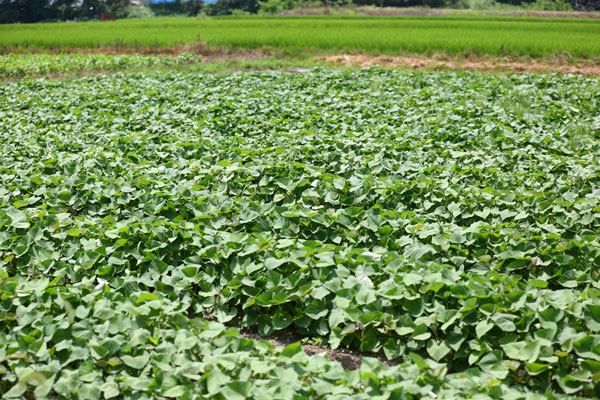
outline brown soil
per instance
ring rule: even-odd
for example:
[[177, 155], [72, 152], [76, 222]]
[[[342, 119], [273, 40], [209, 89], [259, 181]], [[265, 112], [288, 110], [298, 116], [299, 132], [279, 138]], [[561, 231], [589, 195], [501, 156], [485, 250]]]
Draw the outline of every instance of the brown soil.
[[[309, 355], [325, 353], [330, 361], [339, 361], [345, 369], [354, 370], [360, 368], [363, 357], [370, 357], [378, 359], [384, 365], [389, 366], [398, 365], [398, 360], [387, 360], [377, 353], [369, 352], [356, 352], [341, 350], [334, 350], [324, 347], [304, 343], [301, 348]], [[256, 331], [256, 329], [242, 328], [238, 337], [255, 340], [264, 340], [269, 342], [275, 347], [286, 346], [290, 344], [302, 341], [303, 337], [295, 333], [289, 329], [286, 329], [275, 332], [268, 336], [260, 336]], [[235, 318], [224, 325], [231, 327], [239, 327], [240, 318]], [[212, 314], [206, 314], [201, 318], [213, 321], [217, 318]], [[187, 318], [195, 318], [196, 314], [189, 308]]]
[[[330, 361], [339, 361], [345, 369], [354, 370], [360, 368], [363, 357], [370, 357], [377, 358], [383, 364], [388, 366], [397, 365], [396, 360], [388, 361], [379, 354], [368, 352], [353, 352], [341, 350], [334, 350], [319, 346], [308, 344], [302, 344], [303, 351], [309, 355], [325, 353]], [[268, 340], [274, 347], [284, 346], [301, 341], [303, 338], [290, 331], [283, 330], [266, 337], [262, 337], [256, 333], [248, 330], [242, 330], [239, 336], [245, 338], [256, 340]]]
[[344, 54], [332, 56], [324, 56], [313, 59], [317, 61], [323, 61], [339, 65], [365, 67], [376, 65], [387, 67], [395, 67], [419, 70], [461, 70], [500, 73], [520, 73], [529, 72], [542, 73], [553, 72], [569, 74], [579, 74], [587, 76], [600, 76], [600, 62], [592, 60], [584, 60], [573, 63], [568, 60], [563, 60], [558, 57], [554, 60], [532, 60], [504, 58], [463, 58], [459, 57], [443, 58], [439, 56], [430, 57], [417, 55], [409, 56], [371, 56], [359, 54]]

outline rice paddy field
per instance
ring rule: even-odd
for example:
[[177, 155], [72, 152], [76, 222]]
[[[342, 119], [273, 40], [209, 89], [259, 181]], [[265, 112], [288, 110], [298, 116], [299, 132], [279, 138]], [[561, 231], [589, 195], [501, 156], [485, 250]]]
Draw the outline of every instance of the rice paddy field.
[[[0, 399], [130, 400], [209, 399], [600, 399], [600, 79], [572, 74], [488, 74], [458, 71], [414, 71], [380, 67], [336, 69], [329, 67], [290, 69], [291, 60], [263, 61], [264, 71], [233, 71], [189, 52], [174, 56], [82, 54], [49, 54], [49, 49], [83, 46], [168, 46], [201, 39], [212, 45], [327, 48], [326, 43], [373, 52], [397, 51], [402, 36], [386, 38], [373, 27], [375, 18], [164, 20], [75, 24], [0, 26], [2, 44], [30, 51], [0, 56], [0, 203]], [[460, 40], [491, 51], [504, 41], [484, 30], [481, 21], [451, 18], [434, 26], [454, 33], [458, 52]], [[581, 51], [580, 57], [594, 58], [597, 41], [570, 42], [556, 33], [554, 41], [513, 41], [513, 51]], [[427, 18], [381, 19], [382, 32], [425, 29]], [[570, 34], [594, 38], [596, 22], [556, 20], [556, 27], [577, 26]], [[330, 36], [300, 26], [357, 24], [357, 32]], [[539, 20], [494, 19], [489, 27], [516, 25], [541, 35]], [[432, 34], [422, 51], [432, 51], [443, 39]], [[485, 32], [480, 37], [458, 35], [467, 27]], [[214, 39], [192, 37], [203, 25]], [[274, 33], [284, 24], [301, 36]], [[241, 27], [218, 37], [225, 25]]]
[[34, 47], [46, 49], [59, 47], [91, 48], [105, 46], [136, 47], [164, 47], [195, 43], [243, 48], [269, 48], [292, 54], [323, 52], [363, 52], [372, 54], [423, 53], [445, 52], [451, 54], [470, 52], [477, 54], [543, 56], [565, 52], [573, 57], [591, 57], [600, 55], [600, 20], [590, 19], [479, 17], [474, 16], [438, 17], [364, 17], [264, 17], [196, 19], [190, 18], [165, 18], [145, 20], [126, 20], [107, 22], [0, 25], [0, 48], [9, 49]]

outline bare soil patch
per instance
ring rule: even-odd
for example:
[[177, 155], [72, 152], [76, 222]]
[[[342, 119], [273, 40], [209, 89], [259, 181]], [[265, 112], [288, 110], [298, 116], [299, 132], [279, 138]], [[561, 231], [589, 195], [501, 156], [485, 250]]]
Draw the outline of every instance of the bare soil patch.
[[[345, 369], [354, 370], [360, 368], [363, 357], [369, 357], [378, 359], [383, 365], [390, 366], [396, 365], [400, 362], [396, 360], [388, 360], [376, 353], [370, 352], [349, 351], [340, 349], [333, 350], [329, 348], [306, 343], [302, 343], [302, 350], [309, 355], [320, 354], [325, 353], [330, 361], [339, 361]], [[300, 342], [305, 338], [290, 330], [289, 328], [275, 332], [267, 336], [262, 336], [257, 333], [256, 329], [242, 328], [238, 337], [255, 340], [264, 340], [269, 342], [275, 347], [286, 346], [293, 343]], [[239, 318], [235, 318], [224, 325], [231, 327], [238, 327]], [[205, 314], [202, 318], [213, 321], [217, 318], [212, 314]], [[193, 318], [197, 315], [189, 309], [188, 314], [188, 318]]]
[[[399, 364], [394, 360], [391, 361], [387, 360], [377, 353], [365, 352], [347, 351], [338, 349], [334, 350], [328, 348], [304, 343], [302, 346], [304, 352], [310, 355], [325, 353], [330, 361], [339, 361], [345, 369], [354, 370], [360, 368], [363, 357], [369, 357], [376, 358], [384, 365], [391, 366]], [[290, 331], [285, 330], [274, 333], [268, 337], [263, 337], [249, 330], [242, 330], [239, 336], [243, 338], [247, 338], [255, 340], [267, 340], [274, 346], [286, 346], [290, 344], [302, 341], [302, 337]]]
[[553, 72], [567, 74], [580, 74], [586, 76], [600, 76], [600, 63], [596, 60], [583, 60], [574, 62], [555, 57], [555, 60], [513, 59], [508, 57], [500, 58], [479, 58], [443, 57], [434, 55], [430, 57], [418, 55], [406, 56], [372, 56], [360, 54], [343, 54], [339, 55], [317, 57], [313, 60], [327, 62], [337, 65], [363, 67], [378, 65], [386, 67], [395, 67], [419, 70], [454, 70], [477, 71], [497, 73], [523, 73], [527, 72], [544, 73]]

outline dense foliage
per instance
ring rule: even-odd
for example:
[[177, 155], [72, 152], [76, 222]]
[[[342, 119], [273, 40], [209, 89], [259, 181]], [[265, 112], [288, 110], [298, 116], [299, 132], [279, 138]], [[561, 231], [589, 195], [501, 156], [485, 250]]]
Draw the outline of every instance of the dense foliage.
[[466, 55], [470, 54], [489, 55], [520, 55], [558, 59], [593, 58], [600, 57], [600, 25], [596, 20], [583, 18], [573, 19], [477, 16], [410, 16], [392, 17], [370, 16], [338, 17], [262, 17], [251, 16], [232, 18], [159, 18], [148, 20], [120, 20], [107, 23], [99, 22], [0, 25], [0, 48], [7, 52], [41, 48], [53, 51], [64, 48], [95, 48], [107, 46], [119, 51], [133, 51], [189, 45], [202, 51], [208, 46], [248, 50], [257, 49], [280, 54], [306, 57], [313, 54], [358, 52], [372, 54], [436, 53]]
[[[370, 69], [358, 72], [258, 73], [209, 76], [162, 72], [94, 76], [66, 82], [30, 80], [0, 85], [0, 390], [6, 398], [22, 396], [26, 390], [68, 398], [131, 397], [132, 393], [152, 393], [154, 398], [198, 395], [267, 398], [269, 390], [281, 396], [384, 398], [453, 398], [478, 394], [496, 398], [521, 398], [532, 392], [599, 396], [600, 367], [600, 81], [572, 76], [493, 76], [446, 73], [409, 73]], [[220, 322], [266, 335], [287, 328], [323, 346], [375, 352], [402, 364], [388, 370], [369, 360], [358, 372], [347, 372], [319, 357], [307, 358], [295, 344], [281, 351], [237, 337], [235, 331], [201, 318], [211, 315]]]
[[[455, 398], [467, 395], [496, 399], [534, 397], [532, 393], [520, 387], [511, 387], [486, 374], [473, 369], [461, 374], [448, 374], [443, 365], [412, 355], [417, 363], [385, 368], [375, 359], [364, 358], [360, 370], [347, 371], [338, 362], [330, 362], [324, 355], [306, 356], [299, 342], [275, 350], [269, 342], [239, 338], [237, 330], [198, 318], [190, 320], [181, 315], [186, 306], [180, 302], [159, 297], [147, 292], [133, 292], [125, 296], [103, 287], [64, 287], [43, 277], [25, 282], [10, 278], [0, 283], [2, 298], [17, 297], [20, 333], [12, 334], [5, 345], [11, 348], [27, 346], [32, 352], [8, 352], [0, 361], [13, 367], [15, 372], [7, 373], [0, 365], [0, 391], [5, 399], [23, 398], [94, 399], [182, 399], [205, 398], [224, 400], [313, 398], [326, 399], [418, 398], [423, 399]], [[42, 329], [51, 332], [40, 339]]]
[[84, 0], [80, 1], [74, 0], [0, 0], [0, 23], [24, 22], [26, 23], [50, 20], [98, 19], [104, 13], [111, 13], [123, 17], [129, 0]]

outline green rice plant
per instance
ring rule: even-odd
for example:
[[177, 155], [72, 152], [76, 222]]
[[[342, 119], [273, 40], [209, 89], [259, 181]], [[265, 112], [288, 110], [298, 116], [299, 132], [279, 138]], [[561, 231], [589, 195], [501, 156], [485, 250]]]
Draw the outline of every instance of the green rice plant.
[[394, 54], [404, 52], [426, 53], [443, 52], [454, 54], [465, 52], [497, 55], [512, 54], [539, 57], [564, 52], [576, 57], [600, 56], [600, 24], [597, 20], [490, 17], [270, 17], [240, 17], [236, 18], [168, 18], [141, 20], [123, 20], [111, 22], [68, 23], [0, 26], [0, 48], [47, 48], [60, 47], [93, 48], [103, 46], [125, 47], [172, 46], [194, 43], [245, 48], [273, 48], [286, 53], [300, 55], [307, 52], [357, 52]]

